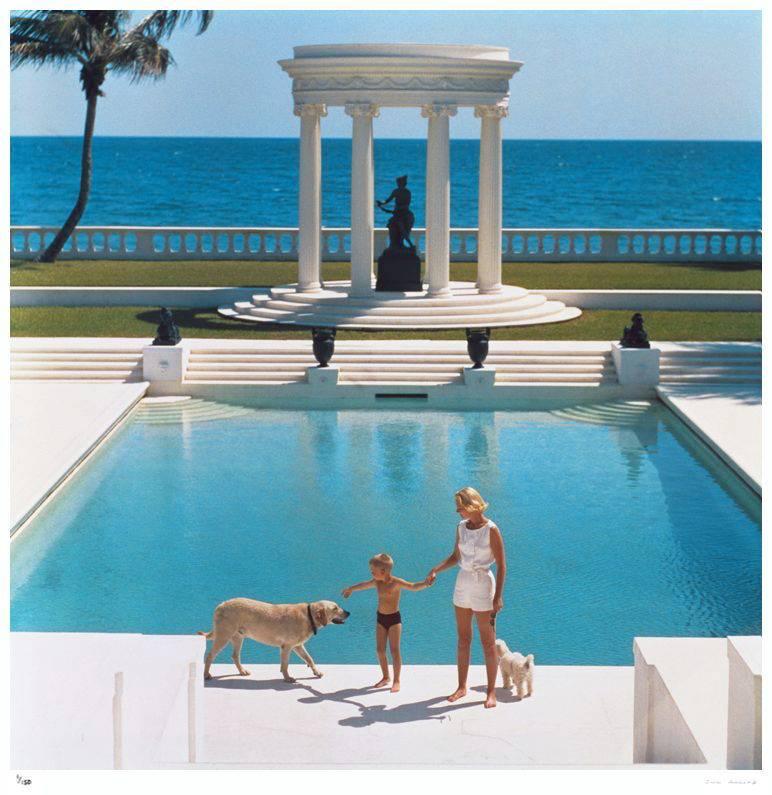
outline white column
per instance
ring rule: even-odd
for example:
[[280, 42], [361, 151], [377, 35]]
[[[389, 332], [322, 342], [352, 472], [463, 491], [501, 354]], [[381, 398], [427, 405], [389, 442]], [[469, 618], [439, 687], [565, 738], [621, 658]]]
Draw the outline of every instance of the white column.
[[371, 103], [346, 103], [345, 112], [352, 117], [351, 223], [351, 294], [360, 296], [371, 294], [373, 287], [373, 273], [374, 245], [373, 241], [374, 219], [373, 119], [379, 112], [377, 106]]
[[422, 116], [428, 119], [427, 159], [426, 176], [426, 271], [429, 295], [449, 295], [450, 217], [449, 144], [449, 117], [456, 115], [457, 106], [452, 104], [433, 104], [422, 106]]
[[506, 107], [499, 105], [486, 105], [475, 107], [475, 115], [481, 119], [481, 128], [479, 169], [478, 250], [477, 288], [480, 293], [492, 293], [501, 291], [502, 178], [502, 154], [501, 119], [507, 115], [508, 111]]
[[320, 118], [327, 114], [326, 106], [322, 104], [296, 104], [294, 112], [301, 120], [299, 207], [299, 246], [298, 291], [314, 291], [321, 289], [320, 274], [321, 253], [320, 249], [321, 211], [321, 143]]

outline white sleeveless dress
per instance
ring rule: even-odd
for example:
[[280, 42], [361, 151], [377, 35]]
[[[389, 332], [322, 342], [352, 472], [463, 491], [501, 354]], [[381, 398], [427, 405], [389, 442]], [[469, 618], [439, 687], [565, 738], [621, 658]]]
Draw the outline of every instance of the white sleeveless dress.
[[476, 530], [468, 527], [464, 519], [458, 524], [459, 546], [459, 568], [452, 602], [457, 607], [471, 609], [476, 612], [492, 611], [493, 607], [493, 598], [495, 591], [495, 578], [489, 567], [496, 561], [490, 544], [491, 520]]

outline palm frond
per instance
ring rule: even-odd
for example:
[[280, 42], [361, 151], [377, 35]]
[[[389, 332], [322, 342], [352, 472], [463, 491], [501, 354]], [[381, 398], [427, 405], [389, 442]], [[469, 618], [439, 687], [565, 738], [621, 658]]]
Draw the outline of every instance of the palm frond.
[[160, 39], [169, 36], [178, 24], [183, 25], [187, 24], [194, 15], [198, 15], [198, 30], [195, 34], [199, 35], [205, 31], [211, 23], [214, 13], [213, 11], [170, 10], [154, 11], [154, 12], [144, 19], [131, 31], [155, 37]]
[[10, 53], [11, 69], [26, 64], [30, 64], [38, 67], [49, 65], [59, 68], [65, 67], [76, 61], [85, 62], [83, 58], [73, 51], [59, 48], [48, 42], [43, 42], [32, 39], [14, 41], [10, 47]]
[[116, 73], [130, 75], [131, 82], [137, 82], [143, 79], [158, 79], [164, 76], [168, 68], [174, 61], [169, 50], [161, 45], [155, 37], [132, 32], [123, 37], [111, 50], [108, 56], [108, 69]]
[[11, 17], [11, 42], [18, 40], [33, 40], [51, 43], [61, 50], [80, 51], [87, 55], [92, 48], [95, 31], [85, 18], [79, 12], [67, 11], [39, 11]]

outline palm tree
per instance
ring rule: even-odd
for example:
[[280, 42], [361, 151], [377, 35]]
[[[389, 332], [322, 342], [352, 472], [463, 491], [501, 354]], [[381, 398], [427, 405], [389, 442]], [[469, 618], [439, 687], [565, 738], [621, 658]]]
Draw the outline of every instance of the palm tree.
[[54, 262], [78, 223], [85, 209], [90, 191], [92, 170], [92, 146], [97, 98], [104, 95], [101, 88], [109, 71], [120, 74], [129, 74], [133, 83], [146, 78], [161, 79], [174, 61], [169, 51], [159, 42], [172, 33], [177, 24], [186, 24], [194, 14], [198, 16], [197, 36], [208, 28], [214, 12], [176, 10], [154, 11], [132, 28], [126, 29], [132, 12], [108, 10], [80, 11], [39, 10], [11, 16], [11, 68], [26, 65], [65, 67], [75, 63], [80, 64], [80, 82], [86, 97], [87, 107], [82, 149], [80, 189], [76, 203], [62, 227], [38, 260], [44, 262]]

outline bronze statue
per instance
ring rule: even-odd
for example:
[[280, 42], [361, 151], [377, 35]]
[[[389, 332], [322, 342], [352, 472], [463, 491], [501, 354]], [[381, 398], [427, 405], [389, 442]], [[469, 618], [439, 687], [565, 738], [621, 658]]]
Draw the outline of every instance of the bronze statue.
[[167, 308], [163, 307], [160, 311], [161, 315], [161, 321], [157, 329], [157, 334], [152, 344], [162, 346], [172, 346], [178, 344], [181, 340], [181, 336], [178, 328], [173, 319], [171, 311]]
[[[408, 177], [406, 175], [396, 178], [397, 188], [393, 190], [387, 199], [382, 202], [376, 201], [378, 208], [392, 215], [387, 224], [390, 239], [389, 248], [395, 248], [403, 247], [406, 243], [409, 248], [415, 248], [410, 237], [415, 219], [413, 214], [409, 207], [411, 200], [411, 193], [406, 186]], [[394, 209], [383, 206], [394, 200]]]
[[[410, 209], [411, 193], [407, 188], [407, 174], [396, 179], [397, 186], [385, 201], [376, 201], [378, 208], [391, 214], [387, 226], [389, 234], [389, 245], [378, 258], [376, 291], [397, 292], [420, 292], [423, 288], [421, 278], [421, 262], [411, 236], [413, 225], [415, 220], [414, 215]], [[394, 201], [393, 208], [385, 206]]]
[[624, 328], [624, 332], [619, 344], [625, 348], [651, 348], [650, 343], [648, 339], [648, 335], [643, 326], [643, 318], [641, 313], [636, 313], [631, 317], [632, 325]]

